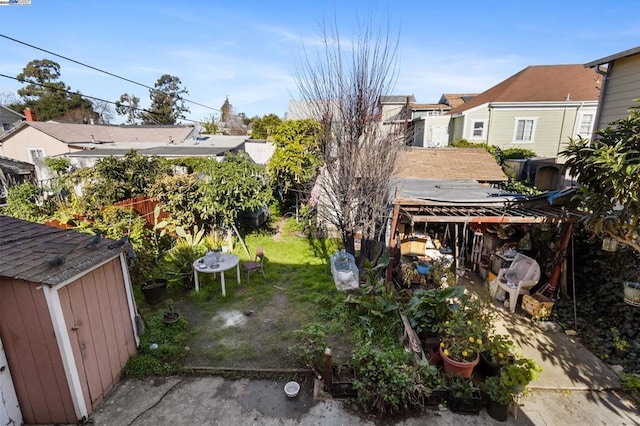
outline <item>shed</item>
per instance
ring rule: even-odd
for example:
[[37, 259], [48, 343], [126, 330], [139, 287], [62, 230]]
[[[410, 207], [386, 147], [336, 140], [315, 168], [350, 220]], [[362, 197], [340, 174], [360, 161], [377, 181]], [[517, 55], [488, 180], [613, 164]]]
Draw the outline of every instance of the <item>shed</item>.
[[[537, 196], [531, 196], [511, 193], [472, 179], [442, 180], [406, 178], [397, 180], [389, 197], [393, 202], [389, 238], [389, 246], [395, 259], [399, 259], [402, 238], [409, 234], [408, 228], [418, 223], [425, 224], [449, 224], [453, 227], [456, 266], [465, 266], [459, 265], [458, 250], [462, 253], [469, 249], [469, 239], [465, 245], [463, 235], [468, 226], [476, 229], [481, 234], [488, 227], [518, 224], [556, 227], [562, 236], [562, 241], [557, 248], [552, 274], [549, 278], [549, 289], [554, 290], [557, 283], [562, 255], [567, 247], [574, 223], [582, 218], [583, 214], [574, 208], [570, 199], [576, 192], [575, 188], [548, 192]], [[391, 280], [392, 268], [388, 267], [387, 275]], [[463, 225], [463, 231], [459, 239], [459, 225]]]
[[[3, 388], [13, 384], [23, 422], [31, 424], [76, 423], [87, 419], [119, 379], [121, 371], [130, 356], [135, 353], [139, 341], [135, 327], [135, 304], [126, 260], [121, 248], [110, 249], [104, 240], [93, 249], [84, 247], [92, 236], [72, 230], [65, 230], [0, 215], [0, 360], [6, 355], [9, 379], [2, 382]], [[11, 413], [16, 408], [0, 402], [0, 419], [3, 411]]]

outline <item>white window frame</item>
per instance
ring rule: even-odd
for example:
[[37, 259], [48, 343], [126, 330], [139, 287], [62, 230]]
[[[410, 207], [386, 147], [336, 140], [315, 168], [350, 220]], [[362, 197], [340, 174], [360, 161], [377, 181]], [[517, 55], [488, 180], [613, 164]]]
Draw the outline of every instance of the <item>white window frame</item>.
[[[531, 143], [535, 143], [535, 136], [537, 121], [537, 117], [514, 117], [515, 122], [514, 125], [513, 138], [512, 143], [524, 143], [526, 144]], [[519, 122], [526, 122], [528, 121], [532, 121], [532, 125], [530, 139], [517, 139], [518, 130], [518, 126]]]
[[11, 129], [11, 123], [4, 123], [3, 121], [2, 125], [2, 129], [3, 131], [7, 131]]
[[[577, 136], [580, 136], [585, 139], [590, 139], [592, 135], [595, 121], [595, 112], [586, 112], [580, 114], [576, 131]], [[589, 115], [591, 118], [588, 124], [588, 132], [582, 132], [582, 127], [586, 124], [584, 118]]]
[[42, 163], [46, 157], [45, 147], [27, 147], [26, 149], [28, 154], [29, 162], [33, 164], [36, 164], [35, 158], [32, 154], [36, 151], [40, 151], [42, 154]]
[[[471, 120], [471, 129], [469, 137], [469, 139], [474, 140], [482, 140], [486, 139], [487, 124], [487, 120]], [[481, 135], [477, 136], [473, 135], [476, 129], [475, 127], [476, 123], [482, 123], [482, 130]]]

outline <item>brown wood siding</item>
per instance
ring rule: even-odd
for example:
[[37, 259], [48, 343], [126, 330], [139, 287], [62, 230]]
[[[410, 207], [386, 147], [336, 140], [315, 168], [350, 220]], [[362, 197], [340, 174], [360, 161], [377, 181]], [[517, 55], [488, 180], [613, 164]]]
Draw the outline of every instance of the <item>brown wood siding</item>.
[[24, 422], [34, 424], [75, 423], [76, 417], [61, 358], [43, 291], [38, 289], [40, 285], [19, 280], [0, 279], [0, 332], [5, 348]]
[[124, 281], [118, 257], [60, 290], [60, 298], [65, 300], [63, 307], [65, 318], [69, 328], [74, 355], [78, 361], [78, 369], [86, 401], [90, 402], [91, 408], [95, 408], [118, 381], [121, 371], [128, 359], [136, 350], [135, 339], [128, 308]]

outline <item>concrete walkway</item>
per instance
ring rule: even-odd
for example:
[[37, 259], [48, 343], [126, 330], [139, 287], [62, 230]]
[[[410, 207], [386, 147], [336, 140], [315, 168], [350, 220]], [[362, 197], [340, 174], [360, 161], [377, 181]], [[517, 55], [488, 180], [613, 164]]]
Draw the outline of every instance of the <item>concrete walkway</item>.
[[180, 425], [389, 425], [414, 426], [426, 424], [435, 425], [626, 425], [640, 425], [640, 411], [636, 403], [620, 391], [620, 380], [610, 368], [580, 344], [578, 338], [567, 336], [554, 323], [534, 321], [498, 308], [497, 332], [509, 334], [521, 348], [524, 356], [535, 360], [543, 369], [538, 379], [531, 383], [529, 396], [521, 399], [517, 412], [512, 411], [507, 422], [499, 423], [490, 418], [484, 409], [478, 416], [460, 415], [447, 410], [426, 410], [421, 416], [381, 422], [376, 419], [358, 415], [336, 400], [313, 400], [313, 383], [302, 383], [301, 393], [294, 399], [286, 398], [283, 389], [285, 381], [259, 380], [228, 380], [218, 377], [176, 377], [144, 380], [124, 379], [102, 403], [91, 419], [96, 426], [125, 425], [145, 426]]
[[450, 411], [427, 410], [422, 416], [381, 422], [371, 418], [361, 417], [345, 408], [342, 401], [313, 401], [311, 383], [303, 383], [300, 395], [293, 399], [288, 399], [283, 392], [284, 381], [252, 380], [228, 380], [217, 377], [173, 377], [164, 379], [124, 379], [100, 406], [91, 419], [96, 426], [229, 425], [277, 425], [281, 426], [298, 425], [364, 425], [391, 424], [403, 426], [434, 425], [490, 425], [494, 424], [515, 425], [640, 425], [640, 418], [632, 402], [616, 392], [535, 390], [525, 399], [521, 400], [522, 406], [518, 409], [517, 420], [512, 412], [507, 422], [499, 423], [490, 418], [484, 410], [478, 416], [454, 414]]
[[220, 425], [362, 425], [391, 424], [405, 426], [430, 425], [489, 425], [494, 424], [517, 425], [640, 425], [640, 417], [636, 403], [619, 391], [620, 381], [610, 368], [578, 343], [576, 338], [568, 336], [551, 323], [542, 322], [538, 323], [508, 312], [499, 312], [500, 319], [497, 327], [500, 332], [508, 332], [521, 347], [525, 356], [533, 359], [544, 368], [538, 379], [531, 383], [531, 393], [521, 400], [517, 412], [512, 411], [507, 422], [497, 423], [483, 410], [479, 416], [460, 415], [447, 410], [425, 410], [422, 416], [381, 422], [374, 418], [358, 415], [336, 400], [313, 400], [313, 383], [302, 383], [301, 393], [294, 399], [286, 398], [283, 389], [286, 380], [228, 380], [218, 377], [176, 377], [144, 380], [124, 379], [103, 402], [91, 418], [95, 426]]

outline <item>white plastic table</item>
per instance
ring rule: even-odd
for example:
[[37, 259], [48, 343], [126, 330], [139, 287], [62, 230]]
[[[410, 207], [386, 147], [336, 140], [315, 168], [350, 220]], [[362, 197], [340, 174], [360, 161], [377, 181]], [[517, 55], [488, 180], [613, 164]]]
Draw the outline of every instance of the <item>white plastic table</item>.
[[199, 292], [199, 284], [198, 273], [214, 273], [220, 272], [221, 278], [222, 295], [226, 297], [225, 280], [224, 271], [231, 269], [236, 266], [237, 272], [237, 282], [241, 283], [240, 274], [239, 256], [227, 253], [223, 253], [212, 269], [204, 264], [204, 257], [197, 259], [193, 264], [195, 286], [195, 290]]

